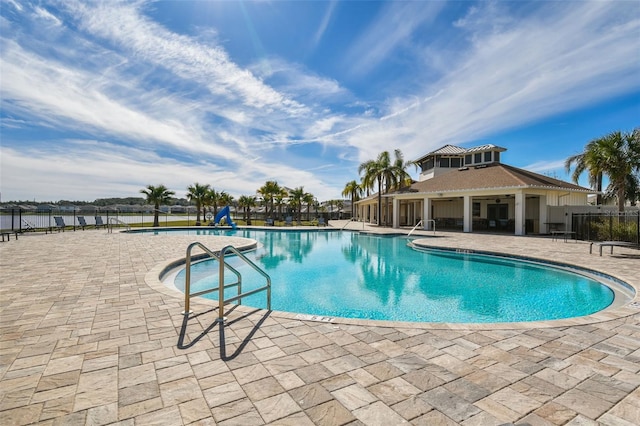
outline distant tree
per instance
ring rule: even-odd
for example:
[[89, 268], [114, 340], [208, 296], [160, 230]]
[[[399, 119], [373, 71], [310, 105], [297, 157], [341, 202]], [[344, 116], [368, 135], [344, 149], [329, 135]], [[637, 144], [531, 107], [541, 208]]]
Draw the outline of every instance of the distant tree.
[[355, 218], [355, 202], [359, 200], [359, 198], [362, 194], [362, 187], [354, 179], [346, 184], [341, 195], [350, 197], [351, 203], [351, 212], [352, 218]]
[[153, 226], [158, 228], [159, 224], [159, 209], [161, 204], [165, 204], [176, 192], [171, 191], [162, 184], [157, 186], [149, 185], [144, 189], [140, 190], [141, 193], [145, 194], [146, 198], [146, 202], [154, 205], [154, 219]]
[[251, 217], [250, 219], [251, 212], [251, 208], [256, 206], [256, 200], [255, 196], [249, 196], [243, 195], [239, 197], [238, 202], [239, 206], [243, 208], [245, 218], [247, 225], [251, 225]]
[[220, 206], [232, 206], [234, 202], [234, 197], [225, 191], [222, 191], [219, 195], [219, 202]]
[[304, 188], [301, 186], [291, 190], [290, 195], [290, 203], [293, 207], [297, 214], [297, 223], [300, 224], [301, 222], [301, 209], [304, 196], [305, 195]]
[[274, 206], [274, 198], [281, 190], [280, 186], [278, 185], [277, 181], [267, 181], [262, 187], [258, 189], [258, 193], [262, 196], [266, 204], [266, 208], [265, 217], [269, 217], [273, 218]]
[[281, 221], [283, 217], [282, 212], [282, 208], [285, 204], [284, 200], [289, 197], [289, 195], [288, 191], [284, 188], [280, 187], [279, 191], [274, 194], [274, 198], [273, 198], [276, 208], [277, 206], [278, 212], [278, 219]]
[[195, 202], [197, 215], [196, 220], [196, 226], [201, 226], [200, 217], [201, 210], [207, 201], [208, 193], [210, 189], [210, 185], [208, 184], [202, 185], [196, 182], [195, 184], [188, 187], [187, 199], [191, 202]]
[[307, 221], [311, 221], [310, 220], [311, 207], [315, 200], [315, 198], [313, 194], [309, 193], [305, 193], [302, 200], [307, 206]]

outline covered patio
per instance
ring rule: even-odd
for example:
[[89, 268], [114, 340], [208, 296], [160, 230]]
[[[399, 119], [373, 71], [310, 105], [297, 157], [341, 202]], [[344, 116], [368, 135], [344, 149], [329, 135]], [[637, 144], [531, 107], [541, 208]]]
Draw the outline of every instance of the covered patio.
[[[382, 196], [382, 209], [381, 224], [395, 228], [417, 225], [422, 219], [422, 229], [429, 230], [434, 226], [438, 229], [459, 230], [465, 232], [497, 232], [518, 235], [533, 234], [546, 234], [556, 230], [569, 230], [569, 222], [552, 222], [548, 220], [550, 206], [577, 205], [587, 205], [587, 195], [594, 191], [587, 188], [499, 163], [475, 167], [464, 167], [430, 179], [415, 183], [408, 187]], [[369, 223], [377, 223], [377, 194], [357, 202], [358, 219]]]

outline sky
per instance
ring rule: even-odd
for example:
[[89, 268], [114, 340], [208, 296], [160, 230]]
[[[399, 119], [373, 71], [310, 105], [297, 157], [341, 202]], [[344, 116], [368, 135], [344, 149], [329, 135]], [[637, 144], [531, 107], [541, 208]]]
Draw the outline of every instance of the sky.
[[[302, 187], [321, 201], [340, 198], [347, 181], [359, 180], [358, 165], [386, 150], [400, 149], [406, 160], [414, 160], [446, 144], [468, 147], [492, 143], [509, 149], [501, 155], [504, 163], [570, 181], [564, 169], [565, 158], [581, 152], [586, 143], [614, 131], [630, 131], [640, 125], [640, 1], [628, 1], [190, 1], [92, 1], [0, 0], [0, 201], [92, 201], [99, 198], [138, 197], [145, 186], [163, 184], [182, 198], [196, 181], [237, 197], [252, 194], [269, 179], [289, 188]], [[418, 173], [412, 166], [408, 170], [415, 179]]]

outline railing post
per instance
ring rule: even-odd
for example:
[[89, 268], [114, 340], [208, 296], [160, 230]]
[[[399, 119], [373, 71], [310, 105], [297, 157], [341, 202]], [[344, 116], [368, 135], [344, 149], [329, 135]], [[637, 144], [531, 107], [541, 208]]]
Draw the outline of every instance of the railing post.
[[226, 252], [226, 246], [220, 251], [219, 260], [219, 307], [218, 322], [223, 323], [224, 321], [224, 264], [224, 260]]
[[185, 310], [181, 313], [187, 317], [191, 312], [190, 307], [190, 290], [191, 268], [191, 249], [192, 245], [189, 245], [187, 249], [186, 259], [185, 268], [186, 266], [185, 281], [185, 291], [184, 289], [185, 297]]

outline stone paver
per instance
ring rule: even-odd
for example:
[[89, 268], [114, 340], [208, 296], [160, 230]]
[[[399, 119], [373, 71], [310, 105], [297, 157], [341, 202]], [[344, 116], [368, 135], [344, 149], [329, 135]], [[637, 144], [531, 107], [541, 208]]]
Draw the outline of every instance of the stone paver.
[[[196, 313], [185, 322], [183, 295], [160, 284], [158, 277], [168, 264], [181, 258], [193, 237], [108, 233], [102, 229], [42, 235], [29, 233], [0, 247], [0, 423], [4, 425], [41, 424], [121, 424], [316, 425], [377, 424], [450, 425], [548, 424], [553, 425], [640, 424], [640, 303], [617, 306], [588, 317], [557, 321], [514, 324], [419, 324], [336, 319], [330, 324], [297, 319], [293, 314], [260, 311], [239, 307], [227, 311], [228, 320], [221, 330], [212, 302], [192, 298], [191, 309]], [[618, 248], [614, 256], [589, 255], [587, 242], [567, 243], [544, 237], [522, 237], [438, 232], [441, 238], [423, 238], [421, 244], [458, 249], [493, 251], [563, 262], [609, 274], [640, 289], [640, 252]], [[214, 250], [230, 243], [243, 246], [247, 240], [223, 237], [200, 236], [196, 238]]]

